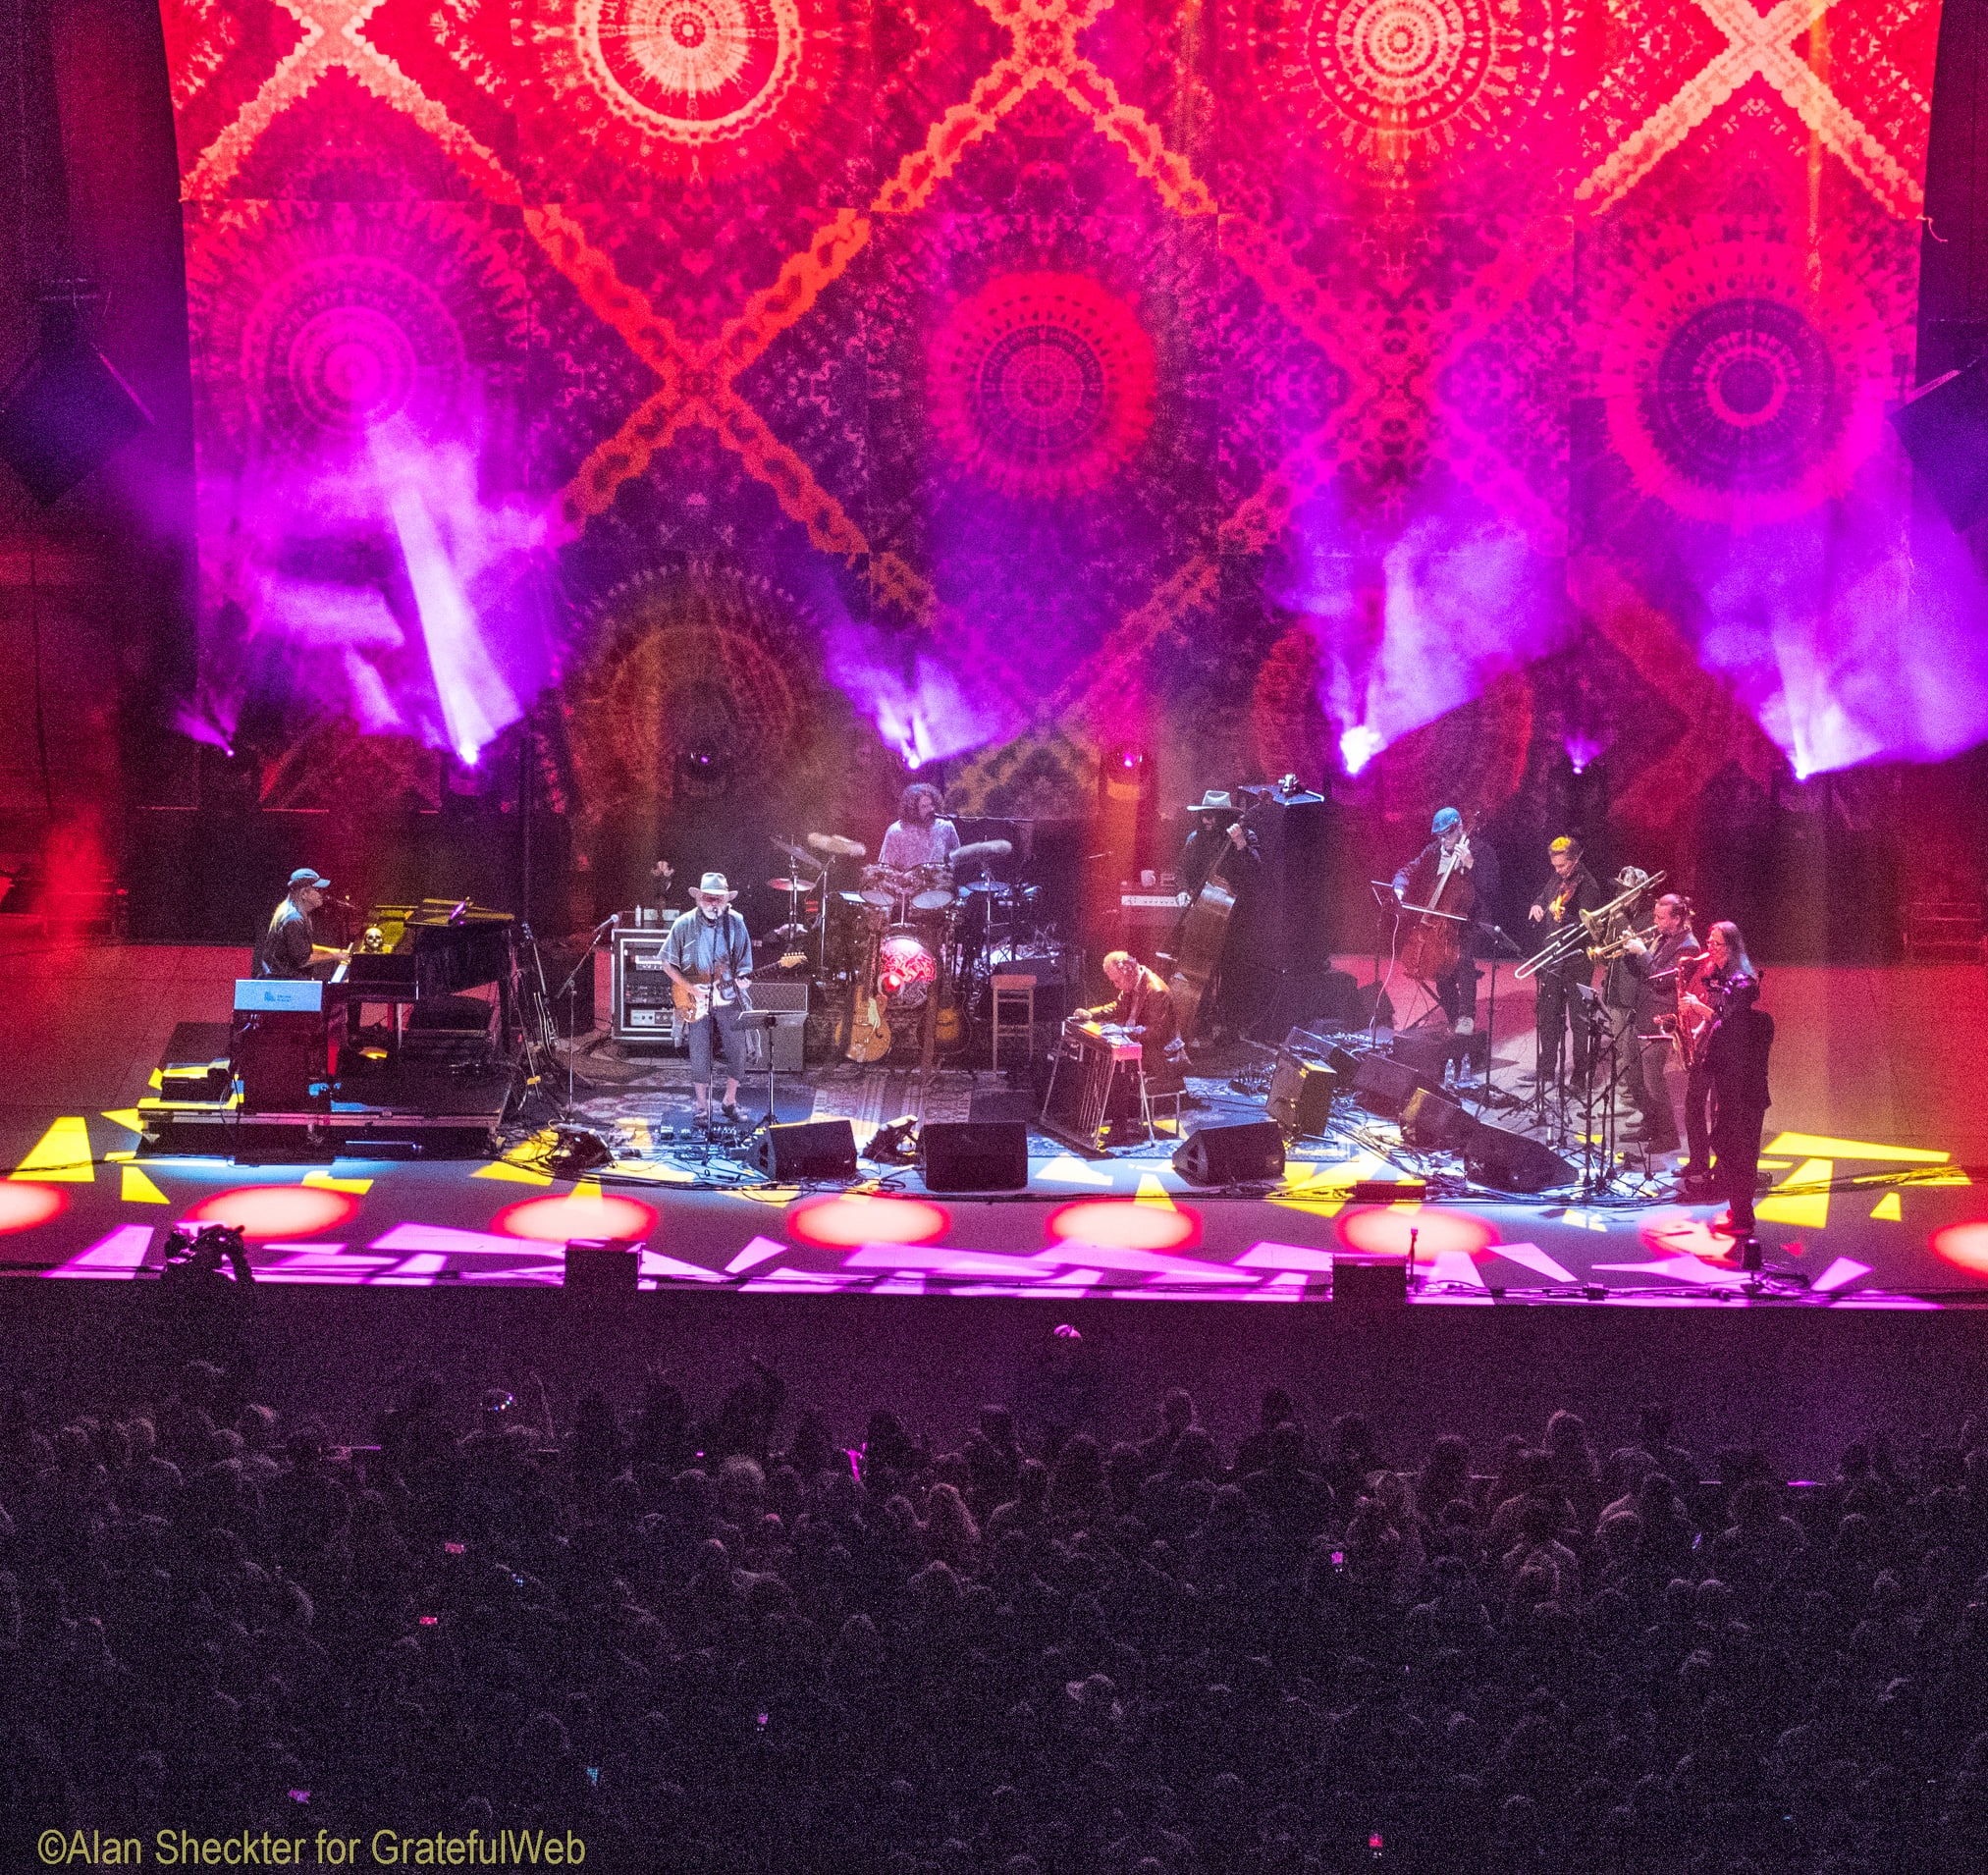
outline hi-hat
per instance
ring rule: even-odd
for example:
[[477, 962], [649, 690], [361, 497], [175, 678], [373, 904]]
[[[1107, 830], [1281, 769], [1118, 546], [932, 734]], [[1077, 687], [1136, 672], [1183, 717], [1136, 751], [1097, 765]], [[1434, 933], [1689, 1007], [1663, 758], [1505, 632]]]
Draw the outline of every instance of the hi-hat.
[[820, 832], [810, 832], [807, 836], [807, 844], [819, 851], [838, 858], [861, 859], [867, 857], [867, 848], [859, 843], [844, 836]]
[[776, 891], [785, 893], [805, 893], [815, 890], [819, 883], [818, 879], [799, 879], [781, 876], [771, 879], [767, 882], [770, 888]]

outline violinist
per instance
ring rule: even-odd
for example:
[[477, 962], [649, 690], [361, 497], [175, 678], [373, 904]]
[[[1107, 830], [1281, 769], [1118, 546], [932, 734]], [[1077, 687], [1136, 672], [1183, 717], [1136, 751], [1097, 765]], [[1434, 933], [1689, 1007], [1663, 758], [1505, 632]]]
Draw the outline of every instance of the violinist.
[[[1535, 1073], [1538, 1086], [1559, 1080], [1565, 1044], [1571, 1024], [1573, 1040], [1572, 1062], [1576, 1092], [1585, 1092], [1592, 1069], [1593, 1038], [1582, 1011], [1580, 990], [1591, 987], [1593, 966], [1585, 944], [1573, 947], [1566, 955], [1538, 971], [1535, 977]], [[1606, 901], [1597, 883], [1582, 861], [1582, 844], [1571, 836], [1561, 835], [1549, 844], [1550, 877], [1531, 901], [1528, 916], [1544, 941], [1581, 922], [1581, 913], [1597, 911]]]
[[1403, 865], [1392, 879], [1396, 900], [1407, 907], [1454, 914], [1464, 922], [1455, 927], [1454, 962], [1427, 981], [1455, 1034], [1474, 1033], [1478, 984], [1481, 977], [1474, 958], [1478, 915], [1494, 897], [1499, 884], [1496, 854], [1480, 839], [1474, 842], [1465, 830], [1460, 811], [1445, 805], [1433, 816], [1431, 840], [1415, 859]]

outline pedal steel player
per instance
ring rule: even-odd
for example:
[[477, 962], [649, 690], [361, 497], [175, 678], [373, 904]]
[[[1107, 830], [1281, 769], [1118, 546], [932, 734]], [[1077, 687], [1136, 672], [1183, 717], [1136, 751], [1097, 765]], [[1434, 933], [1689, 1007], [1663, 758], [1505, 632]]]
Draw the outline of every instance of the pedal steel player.
[[[1186, 1086], [1177, 1058], [1179, 1034], [1172, 992], [1158, 975], [1123, 950], [1113, 950], [1102, 959], [1102, 971], [1116, 993], [1111, 1003], [1078, 1011], [1080, 1017], [1114, 1025], [1141, 1045], [1140, 1067], [1148, 1093], [1176, 1094]], [[1139, 1108], [1139, 1088], [1122, 1075], [1112, 1089], [1105, 1113], [1116, 1133]]]
[[722, 873], [707, 872], [691, 894], [695, 909], [679, 916], [672, 926], [663, 953], [663, 965], [674, 984], [686, 991], [709, 986], [709, 1012], [685, 1025], [693, 1076], [694, 1123], [700, 1128], [709, 1126], [715, 1045], [722, 1048], [728, 1069], [721, 1110], [727, 1121], [737, 1123], [743, 1119], [736, 1104], [738, 1081], [745, 1070], [745, 1038], [736, 1022], [752, 972], [751, 940], [743, 917], [730, 907], [735, 894]]

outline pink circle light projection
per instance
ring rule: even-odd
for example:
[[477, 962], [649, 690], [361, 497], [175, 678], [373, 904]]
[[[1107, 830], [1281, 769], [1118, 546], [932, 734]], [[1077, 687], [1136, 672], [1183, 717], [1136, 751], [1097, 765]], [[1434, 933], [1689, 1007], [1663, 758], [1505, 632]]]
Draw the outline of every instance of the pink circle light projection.
[[500, 1211], [492, 1221], [494, 1229], [506, 1235], [534, 1241], [563, 1243], [574, 1239], [617, 1238], [639, 1242], [646, 1239], [657, 1224], [657, 1211], [637, 1200], [615, 1196], [584, 1197], [568, 1195], [522, 1201]]
[[1978, 1218], [1948, 1225], [1932, 1233], [1929, 1243], [1936, 1255], [1953, 1266], [1978, 1276], [1988, 1276], [1988, 1218]]
[[853, 1193], [803, 1200], [787, 1212], [786, 1229], [790, 1237], [820, 1248], [847, 1249], [866, 1244], [923, 1245], [938, 1241], [950, 1227], [950, 1216], [943, 1207], [923, 1201], [879, 1195]]
[[60, 1215], [68, 1206], [68, 1195], [58, 1188], [31, 1183], [10, 1182], [0, 1183], [0, 1234], [31, 1229]]
[[186, 1220], [197, 1224], [225, 1224], [239, 1229], [244, 1238], [253, 1241], [307, 1239], [343, 1225], [357, 1211], [357, 1199], [347, 1193], [313, 1187], [288, 1186], [234, 1188], [204, 1200]]
[[1337, 1235], [1349, 1248], [1376, 1255], [1407, 1257], [1413, 1230], [1418, 1259], [1427, 1259], [1448, 1251], [1474, 1255], [1496, 1245], [1499, 1234], [1494, 1224], [1464, 1211], [1383, 1206], [1348, 1210], [1337, 1220]]
[[1188, 1248], [1200, 1242], [1201, 1216], [1193, 1209], [1124, 1199], [1100, 1199], [1074, 1202], [1051, 1212], [1046, 1222], [1047, 1233], [1052, 1241], [1123, 1250], [1169, 1251]]

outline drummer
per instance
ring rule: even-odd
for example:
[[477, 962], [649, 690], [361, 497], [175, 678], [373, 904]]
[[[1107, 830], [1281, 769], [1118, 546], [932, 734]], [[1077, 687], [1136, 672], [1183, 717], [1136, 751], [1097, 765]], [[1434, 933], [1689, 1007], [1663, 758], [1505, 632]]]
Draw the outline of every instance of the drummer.
[[962, 842], [952, 821], [942, 816], [943, 801], [940, 790], [929, 782], [917, 781], [907, 786], [900, 797], [899, 818], [887, 830], [877, 858], [880, 867], [906, 874], [945, 866]]

